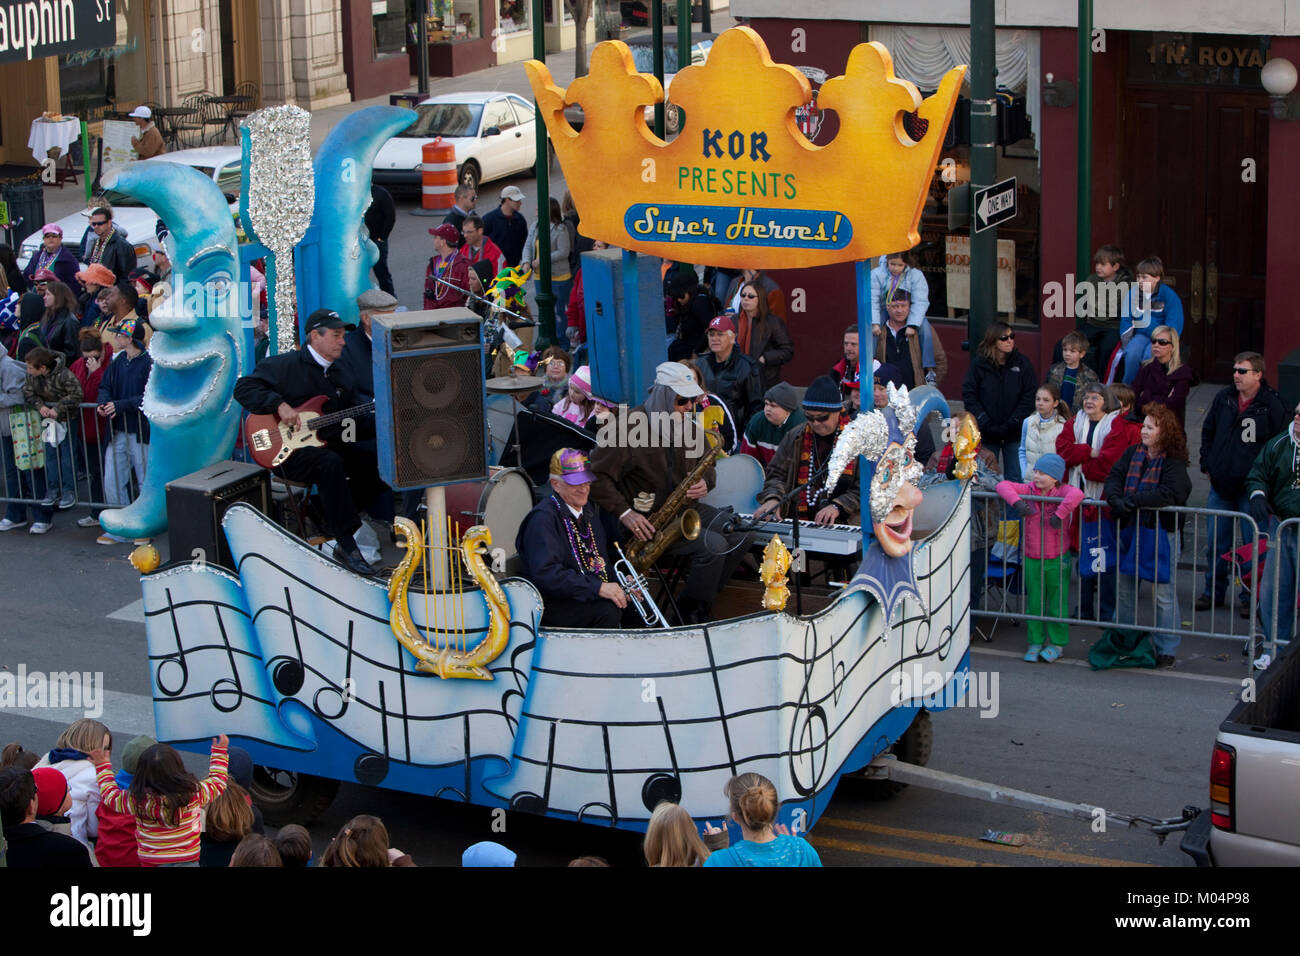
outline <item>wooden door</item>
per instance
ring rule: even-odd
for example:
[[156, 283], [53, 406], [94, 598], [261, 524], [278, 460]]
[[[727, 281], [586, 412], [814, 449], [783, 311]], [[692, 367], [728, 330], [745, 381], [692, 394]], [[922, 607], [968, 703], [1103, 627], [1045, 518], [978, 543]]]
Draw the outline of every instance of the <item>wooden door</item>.
[[257, 0], [219, 0], [222, 41], [221, 53], [224, 95], [232, 95], [240, 84], [251, 82], [261, 85], [261, 53], [260, 30]]
[[1196, 369], [1203, 381], [1230, 383], [1232, 358], [1239, 351], [1262, 350], [1264, 325], [1264, 255], [1267, 233], [1267, 155], [1268, 103], [1265, 97], [1176, 87], [1155, 89], [1129, 88], [1124, 109], [1123, 177], [1121, 191], [1121, 241], [1131, 268], [1148, 254], [1161, 257], [1169, 284], [1182, 300], [1185, 317], [1182, 346], [1185, 361]]

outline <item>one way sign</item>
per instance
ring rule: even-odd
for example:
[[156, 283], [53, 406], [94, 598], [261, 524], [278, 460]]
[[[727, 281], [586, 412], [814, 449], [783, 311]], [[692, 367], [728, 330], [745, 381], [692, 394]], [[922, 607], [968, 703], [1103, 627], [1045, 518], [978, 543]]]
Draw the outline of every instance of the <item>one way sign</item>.
[[994, 185], [973, 192], [974, 221], [972, 232], [977, 233], [1014, 218], [1017, 214], [1016, 199], [1016, 180], [1014, 177]]

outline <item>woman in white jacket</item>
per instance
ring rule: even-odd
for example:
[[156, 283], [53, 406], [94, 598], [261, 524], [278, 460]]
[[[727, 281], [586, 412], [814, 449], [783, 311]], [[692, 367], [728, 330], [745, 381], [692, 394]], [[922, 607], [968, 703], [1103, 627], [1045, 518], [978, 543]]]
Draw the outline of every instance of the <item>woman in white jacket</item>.
[[95, 768], [88, 756], [89, 752], [98, 749], [111, 750], [111, 734], [104, 724], [94, 719], [84, 718], [74, 722], [59, 737], [54, 748], [37, 762], [37, 767], [51, 767], [62, 772], [68, 781], [71, 806], [67, 813], [71, 826], [72, 836], [85, 845], [93, 853], [93, 842], [98, 836], [96, 811], [101, 798]]

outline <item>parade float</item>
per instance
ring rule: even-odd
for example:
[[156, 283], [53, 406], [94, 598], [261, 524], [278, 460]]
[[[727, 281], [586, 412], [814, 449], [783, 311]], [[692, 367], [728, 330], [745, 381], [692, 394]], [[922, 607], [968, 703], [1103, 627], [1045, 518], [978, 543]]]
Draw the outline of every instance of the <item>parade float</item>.
[[[822, 814], [841, 776], [858, 771], [906, 734], [919, 714], [956, 701], [968, 678], [970, 492], [966, 479], [931, 486], [918, 506], [912, 453], [918, 419], [947, 404], [932, 389], [892, 394], [889, 408], [860, 415], [834, 450], [832, 472], [855, 464], [864, 504], [862, 528], [847, 529], [861, 568], [808, 615], [785, 610], [787, 553], [765, 538], [767, 598], [748, 613], [702, 625], [595, 632], [542, 628], [542, 599], [531, 583], [492, 567], [490, 531], [475, 526], [431, 550], [425, 538], [441, 529], [398, 523], [405, 556], [387, 581], [357, 576], [248, 506], [232, 506], [221, 521], [235, 571], [182, 555], [141, 577], [157, 737], [199, 751], [214, 734], [226, 733], [259, 763], [256, 792], [272, 820], [305, 822], [346, 781], [627, 829], [642, 829], [660, 800], [680, 801], [700, 822], [727, 815], [723, 786], [732, 775], [756, 770], [776, 783], [783, 822], [805, 830]], [[672, 94], [687, 116], [679, 137], [666, 143], [645, 127], [644, 107], [663, 96], [656, 79], [636, 72], [624, 43], [602, 43], [593, 52], [591, 74], [560, 91], [540, 62], [526, 64], [535, 95], [589, 234], [636, 254], [739, 267], [856, 261], [865, 280], [868, 258], [911, 246], [962, 76], [958, 68], [929, 99], [895, 76], [885, 47], [871, 42], [852, 51], [844, 74], [823, 84], [818, 103], [839, 116], [839, 130], [828, 144], [814, 147], [794, 123], [795, 110], [812, 100], [808, 80], [792, 67], [774, 64], [756, 33], [741, 27], [720, 36], [707, 63], [677, 73]], [[362, 227], [373, 150], [410, 119], [405, 110], [363, 109], [334, 131], [311, 167], [305, 155], [305, 113], [274, 107], [245, 121], [244, 227], [271, 267], [280, 348], [293, 347], [292, 312], [325, 303], [345, 314], [365, 287], [375, 252]], [[197, 466], [203, 455], [228, 455], [239, 413], [228, 393], [239, 364], [248, 367], [238, 331], [174, 298], [153, 340], [170, 360], [150, 384], [151, 406], [171, 414], [177, 438], [158, 480]], [[117, 184], [172, 217], [172, 258], [215, 291], [238, 270], [228, 221], [208, 229], [202, 185], [177, 173], [157, 182], [125, 170]], [[635, 314], [595, 311], [588, 296], [589, 328], [610, 342], [634, 339]], [[955, 442], [969, 464], [979, 437], [968, 429]], [[585, 109], [583, 131], [570, 127], [563, 110], [575, 102]], [[906, 521], [883, 522], [905, 498]], [[864, 341], [869, 335], [866, 301], [858, 304]]]

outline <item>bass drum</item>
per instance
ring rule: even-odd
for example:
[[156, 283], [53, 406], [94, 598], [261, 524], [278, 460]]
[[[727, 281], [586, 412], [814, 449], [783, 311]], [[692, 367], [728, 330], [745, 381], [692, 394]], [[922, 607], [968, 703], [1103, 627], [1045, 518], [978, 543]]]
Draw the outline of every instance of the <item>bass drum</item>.
[[752, 514], [757, 506], [756, 496], [762, 488], [765, 478], [764, 468], [758, 460], [747, 454], [738, 454], [717, 460], [715, 465], [716, 475], [716, 485], [701, 501], [719, 509], [730, 507], [738, 514]]
[[453, 525], [458, 524], [462, 532], [473, 525], [486, 525], [491, 533], [492, 547], [503, 549], [508, 571], [512, 560], [517, 554], [515, 539], [524, 519], [534, 504], [532, 484], [525, 472], [516, 468], [493, 468], [489, 479], [445, 486], [446, 512]]

